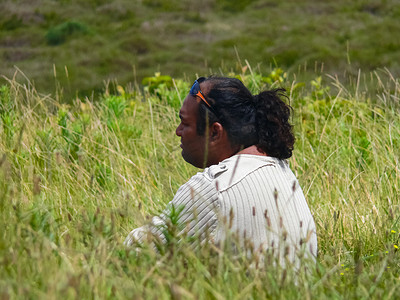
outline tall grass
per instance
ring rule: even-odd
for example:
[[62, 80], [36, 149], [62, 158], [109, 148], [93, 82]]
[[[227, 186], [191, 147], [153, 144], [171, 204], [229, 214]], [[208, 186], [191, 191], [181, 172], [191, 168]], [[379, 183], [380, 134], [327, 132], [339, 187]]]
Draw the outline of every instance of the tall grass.
[[395, 298], [400, 296], [400, 263], [399, 254], [400, 238], [399, 173], [400, 119], [398, 115], [400, 90], [398, 79], [383, 71], [369, 75], [366, 87], [374, 86], [377, 94], [366, 93], [361, 75], [352, 87], [347, 88], [335, 78], [327, 76], [304, 83], [293, 82], [280, 69], [268, 74], [258, 73], [243, 67], [243, 74], [230, 74], [240, 77], [254, 92], [277, 85], [287, 88], [290, 102], [294, 109], [296, 148], [290, 163], [302, 186], [317, 224], [319, 248], [317, 264], [309, 266], [309, 272], [284, 270], [267, 263], [264, 268], [254, 268], [249, 260], [241, 259], [207, 245], [194, 249], [183, 243], [171, 243], [160, 255], [145, 247], [139, 252], [125, 249], [121, 243], [131, 229], [146, 223], [150, 215], [159, 213], [172, 198], [178, 187], [197, 171], [182, 160], [174, 131], [178, 121], [178, 108], [188, 89], [190, 83], [176, 80], [171, 88], [163, 83], [141, 92], [135, 88], [117, 87], [118, 93], [111, 96], [107, 90], [98, 98], [75, 99], [71, 105], [60, 104], [49, 96], [39, 94], [32, 85], [10, 80], [0, 88], [0, 267], [0, 293], [2, 298], [147, 298], [199, 299], [307, 298]]

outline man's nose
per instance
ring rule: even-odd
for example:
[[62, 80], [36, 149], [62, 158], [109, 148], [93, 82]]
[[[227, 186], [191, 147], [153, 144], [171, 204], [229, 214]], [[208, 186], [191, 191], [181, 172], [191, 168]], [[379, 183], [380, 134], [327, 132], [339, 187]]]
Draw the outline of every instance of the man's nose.
[[176, 134], [177, 136], [181, 136], [181, 123], [176, 129]]

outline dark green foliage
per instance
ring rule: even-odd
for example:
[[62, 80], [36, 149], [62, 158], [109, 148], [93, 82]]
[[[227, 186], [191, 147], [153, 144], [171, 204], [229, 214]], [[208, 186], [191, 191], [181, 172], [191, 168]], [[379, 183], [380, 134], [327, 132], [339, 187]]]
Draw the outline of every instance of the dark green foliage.
[[286, 68], [291, 66], [298, 62], [301, 57], [301, 54], [295, 49], [287, 49], [289, 50], [284, 50], [278, 53], [277, 54], [275, 58], [278, 65], [279, 65]]
[[58, 45], [63, 43], [70, 37], [77, 34], [84, 34], [88, 32], [87, 26], [79, 22], [73, 21], [68, 21], [63, 23], [49, 29], [46, 35], [46, 39], [48, 44], [51, 45]]
[[11, 31], [23, 26], [23, 22], [21, 18], [15, 14], [7, 18], [5, 15], [6, 19], [4, 21], [0, 22], [0, 30]]
[[185, 13], [184, 17], [186, 21], [197, 23], [201, 23], [206, 21], [206, 19], [200, 14], [201, 13], [197, 11], [193, 12], [189, 11]]
[[249, 5], [254, 2], [256, 1], [254, 0], [216, 0], [216, 3], [219, 10], [235, 13], [238, 13], [242, 11]]

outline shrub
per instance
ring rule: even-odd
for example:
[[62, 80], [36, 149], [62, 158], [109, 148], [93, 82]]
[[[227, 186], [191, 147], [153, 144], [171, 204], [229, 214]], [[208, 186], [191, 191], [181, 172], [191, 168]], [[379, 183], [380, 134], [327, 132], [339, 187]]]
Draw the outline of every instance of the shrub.
[[64, 43], [68, 37], [78, 33], [82, 33], [84, 34], [88, 32], [88, 31], [87, 27], [83, 24], [75, 21], [68, 21], [51, 28], [50, 28], [46, 35], [47, 43], [51, 45], [58, 45]]

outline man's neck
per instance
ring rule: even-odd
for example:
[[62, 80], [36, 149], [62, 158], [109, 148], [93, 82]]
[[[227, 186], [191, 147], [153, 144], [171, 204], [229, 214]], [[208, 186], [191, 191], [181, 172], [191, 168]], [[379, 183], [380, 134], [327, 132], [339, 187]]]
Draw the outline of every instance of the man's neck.
[[258, 150], [256, 145], [252, 145], [252, 146], [246, 148], [238, 152], [237, 154], [248, 154], [253, 155], [268, 156], [267, 154]]

